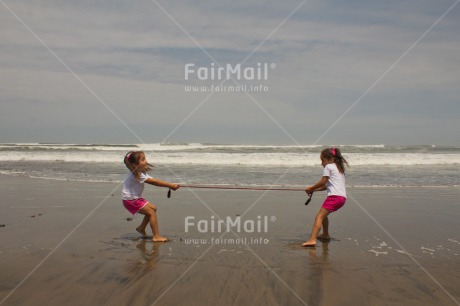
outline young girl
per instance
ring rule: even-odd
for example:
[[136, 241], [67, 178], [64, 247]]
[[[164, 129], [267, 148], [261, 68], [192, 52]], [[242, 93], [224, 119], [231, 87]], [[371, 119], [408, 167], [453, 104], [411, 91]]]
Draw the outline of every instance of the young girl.
[[136, 229], [145, 239], [147, 237], [145, 229], [148, 223], [150, 223], [153, 235], [153, 242], [164, 242], [168, 241], [168, 238], [160, 236], [156, 212], [157, 207], [141, 197], [144, 189], [144, 182], [153, 185], [161, 187], [165, 187], [176, 190], [180, 187], [178, 184], [174, 184], [155, 179], [148, 175], [147, 171], [151, 170], [152, 165], [147, 162], [145, 155], [142, 151], [132, 151], [127, 153], [124, 159], [124, 163], [131, 172], [124, 181], [122, 193], [122, 201], [124, 206], [130, 213], [134, 215], [138, 213], [145, 215], [142, 222]]
[[[306, 193], [311, 197], [314, 191], [318, 191], [327, 190], [327, 197], [319, 211], [315, 219], [310, 238], [301, 245], [304, 247], [316, 247], [316, 239], [329, 242], [330, 238], [328, 231], [329, 224], [328, 215], [332, 212], [336, 211], [344, 205], [346, 201], [345, 172], [345, 163], [348, 167], [347, 161], [343, 158], [339, 149], [337, 148], [328, 148], [321, 151], [320, 158], [324, 167], [322, 179], [314, 185], [306, 187]], [[321, 235], [317, 236], [322, 226], [323, 230]]]

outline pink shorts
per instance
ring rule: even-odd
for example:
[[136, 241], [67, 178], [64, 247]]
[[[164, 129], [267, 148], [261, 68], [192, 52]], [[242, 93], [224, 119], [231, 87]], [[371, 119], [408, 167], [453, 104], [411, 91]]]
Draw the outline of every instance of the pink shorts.
[[322, 206], [322, 208], [323, 208], [331, 212], [334, 212], [341, 208], [345, 203], [346, 202], [346, 198], [341, 196], [333, 195], [327, 197]]
[[139, 199], [131, 200], [122, 200], [124, 207], [133, 215], [134, 215], [145, 206], [148, 202], [146, 199], [142, 198], [137, 198]]

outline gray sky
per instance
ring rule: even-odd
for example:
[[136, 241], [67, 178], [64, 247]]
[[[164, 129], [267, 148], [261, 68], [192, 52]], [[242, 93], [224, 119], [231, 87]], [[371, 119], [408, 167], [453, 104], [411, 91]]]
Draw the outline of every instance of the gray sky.
[[[40, 1], [0, 0], [0, 103], [0, 142], [127, 143], [196, 142], [251, 144], [419, 144], [460, 145], [460, 4], [454, 6], [426, 35], [421, 37], [456, 1], [452, 0], [426, 1], [181, 1]], [[268, 68], [268, 80], [223, 80], [225, 85], [263, 85], [267, 92], [214, 92], [187, 92], [185, 86], [219, 84], [218, 80], [200, 80], [194, 75], [185, 81], [185, 65], [191, 63], [198, 67], [235, 65], [244, 61], [241, 68], [256, 67], [258, 63], [276, 64], [274, 69]], [[353, 104], [354, 108], [333, 125]]]

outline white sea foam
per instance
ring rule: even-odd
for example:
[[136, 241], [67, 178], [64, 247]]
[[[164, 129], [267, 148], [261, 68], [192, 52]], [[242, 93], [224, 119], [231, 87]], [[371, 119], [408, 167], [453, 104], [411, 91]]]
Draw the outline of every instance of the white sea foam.
[[[186, 151], [166, 152], [150, 152], [146, 150], [147, 159], [152, 163], [156, 164], [203, 165], [231, 165], [254, 166], [278, 166], [291, 167], [314, 166], [320, 165], [320, 160], [317, 153], [273, 152], [257, 152], [253, 153], [235, 152], [192, 152]], [[99, 163], [103, 162], [114, 163], [120, 163], [123, 159], [124, 155], [127, 149], [122, 150], [69, 150], [65, 151], [59, 150], [38, 150], [4, 151], [0, 151], [0, 161], [53, 161]], [[460, 164], [460, 154], [438, 154], [416, 153], [377, 153], [373, 154], [357, 153], [348, 153], [346, 157], [351, 166], [396, 166], [427, 165], [445, 165]]]
[[[272, 149], [277, 150], [296, 149], [305, 150], [325, 147], [322, 145], [242, 145], [220, 144], [185, 143], [181, 143], [177, 144], [173, 143], [132, 144], [56, 144], [34, 143], [18, 143], [14, 144], [0, 144], [0, 148], [23, 149], [28, 149], [35, 150], [39, 149], [48, 150], [83, 150], [118, 151], [140, 150], [149, 151], [183, 151], [209, 149], [214, 149], [224, 150], [226, 149], [233, 150], [242, 149], [240, 150], [251, 149]], [[339, 147], [370, 148], [384, 148], [386, 145], [333, 145]]]

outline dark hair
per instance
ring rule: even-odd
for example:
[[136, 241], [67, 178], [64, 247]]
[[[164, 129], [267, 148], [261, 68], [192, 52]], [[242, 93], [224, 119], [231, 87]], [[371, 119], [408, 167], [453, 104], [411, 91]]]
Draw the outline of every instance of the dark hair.
[[139, 162], [142, 155], [143, 154], [145, 155], [143, 151], [131, 151], [126, 154], [124, 158], [124, 162], [127, 168], [133, 173], [136, 178], [139, 178], [142, 171], [149, 171], [154, 166], [148, 163], [146, 169], [139, 169]]
[[349, 167], [348, 163], [345, 158], [341, 155], [341, 152], [339, 148], [327, 148], [322, 151], [321, 152], [321, 156], [326, 159], [330, 160], [332, 159], [336, 165], [340, 173], [345, 173], [345, 164], [348, 168]]

